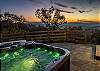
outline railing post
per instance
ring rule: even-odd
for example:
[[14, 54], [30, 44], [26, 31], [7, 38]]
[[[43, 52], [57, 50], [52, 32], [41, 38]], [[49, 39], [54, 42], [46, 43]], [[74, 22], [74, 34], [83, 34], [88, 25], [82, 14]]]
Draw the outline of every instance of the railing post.
[[47, 37], [49, 43], [50, 41], [49, 30], [47, 30]]
[[87, 33], [88, 32], [84, 31], [85, 40], [84, 43], [87, 43]]
[[4, 41], [2, 39], [2, 32], [0, 35], [0, 42]]
[[65, 41], [67, 41], [67, 30], [65, 30], [65, 37], [66, 35]]

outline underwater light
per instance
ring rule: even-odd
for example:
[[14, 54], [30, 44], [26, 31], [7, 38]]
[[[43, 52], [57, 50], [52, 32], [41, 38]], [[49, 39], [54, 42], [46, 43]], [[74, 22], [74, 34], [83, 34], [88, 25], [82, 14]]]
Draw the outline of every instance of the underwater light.
[[0, 57], [1, 60], [6, 60], [4, 59], [9, 58], [9, 54], [7, 53], [2, 57]]
[[37, 48], [37, 50], [40, 50], [42, 48]]
[[24, 60], [16, 62], [10, 70], [11, 71], [32, 71], [33, 68], [36, 68], [37, 65], [39, 65], [39, 63], [37, 59], [35, 58], [25, 58]]
[[7, 54], [5, 54], [4, 58], [8, 57], [9, 56], [8, 52]]
[[20, 49], [22, 51], [25, 49]]
[[19, 53], [18, 52], [14, 52], [15, 55], [19, 55]]
[[14, 54], [13, 56], [13, 59], [16, 58]]
[[51, 50], [49, 53], [50, 54], [52, 54]]
[[43, 50], [46, 52], [48, 50]]
[[59, 53], [55, 52], [51, 55], [55, 58], [57, 58], [61, 55]]

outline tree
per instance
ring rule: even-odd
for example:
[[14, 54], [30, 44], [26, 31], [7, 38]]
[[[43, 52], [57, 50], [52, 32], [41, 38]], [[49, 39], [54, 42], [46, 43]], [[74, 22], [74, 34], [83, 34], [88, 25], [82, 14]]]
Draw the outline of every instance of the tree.
[[[39, 17], [37, 18], [41, 19], [41, 21], [47, 25], [47, 27], [51, 28], [51, 27], [55, 27], [53, 28], [57, 27], [58, 30], [59, 26], [59, 25], [63, 24], [65, 21], [65, 16], [64, 15], [60, 15], [61, 10], [57, 9], [54, 9], [52, 5], [51, 9], [50, 7], [49, 10], [48, 10], [44, 8], [40, 9], [42, 10], [38, 9], [37, 9], [35, 13], [36, 17]], [[50, 25], [51, 25], [52, 26], [50, 26]]]
[[14, 14], [10, 14], [9, 12], [5, 12], [2, 14], [0, 14], [0, 23], [2, 30], [3, 33], [12, 33], [21, 32], [25, 31], [23, 32], [28, 31], [30, 30], [28, 26], [27, 28], [27, 24], [25, 24], [26, 22], [25, 18], [22, 16], [18, 16]]

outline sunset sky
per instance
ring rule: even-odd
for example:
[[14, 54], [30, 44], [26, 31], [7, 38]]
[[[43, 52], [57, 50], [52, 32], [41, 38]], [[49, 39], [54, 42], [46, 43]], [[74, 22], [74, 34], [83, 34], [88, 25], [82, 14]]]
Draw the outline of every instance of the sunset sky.
[[[62, 12], [61, 14], [65, 15], [66, 19], [66, 21], [70, 22], [85, 21], [99, 21], [100, 23], [100, 0], [52, 0], [53, 4], [54, 7], [62, 10], [74, 12], [73, 14], [69, 13], [66, 13]], [[7, 11], [12, 12], [10, 13], [14, 13], [18, 15], [22, 15], [29, 21], [37, 22], [40, 21], [40, 20], [36, 18], [34, 14], [35, 14], [36, 9], [41, 9], [42, 7], [49, 8], [51, 6], [50, 1], [51, 0], [0, 0], [0, 11], [1, 13]], [[55, 4], [53, 3], [59, 3], [66, 6], [67, 7], [62, 7]], [[78, 10], [80, 10], [88, 11], [91, 10], [90, 12], [79, 13]], [[69, 8], [71, 7], [76, 7], [77, 9], [77, 10], [75, 9]]]

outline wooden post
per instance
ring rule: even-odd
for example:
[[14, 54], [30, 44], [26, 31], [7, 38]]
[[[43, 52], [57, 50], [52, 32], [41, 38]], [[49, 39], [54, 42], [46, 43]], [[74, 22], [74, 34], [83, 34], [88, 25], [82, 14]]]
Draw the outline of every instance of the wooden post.
[[86, 31], [84, 31], [84, 35], [85, 39], [84, 43], [87, 43], [87, 35]]
[[66, 38], [66, 42], [67, 40], [67, 30], [65, 30]]
[[50, 37], [49, 30], [47, 30], [47, 32], [48, 42], [50, 42]]
[[96, 45], [93, 45], [92, 48], [92, 58], [95, 59], [96, 59]]
[[2, 40], [3, 38], [2, 37], [2, 32], [0, 35], [0, 42], [4, 41]]

